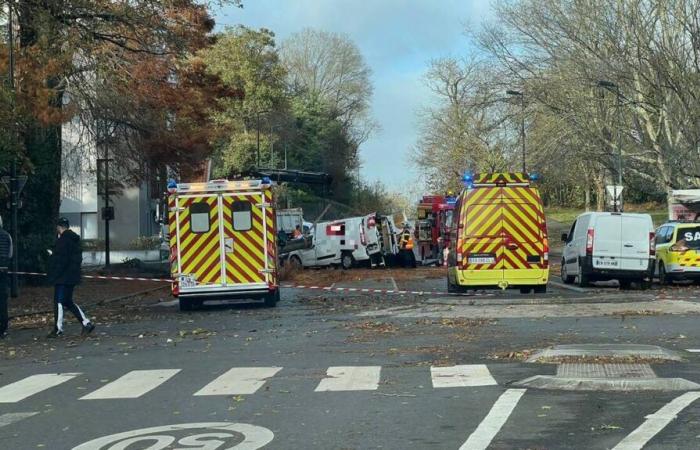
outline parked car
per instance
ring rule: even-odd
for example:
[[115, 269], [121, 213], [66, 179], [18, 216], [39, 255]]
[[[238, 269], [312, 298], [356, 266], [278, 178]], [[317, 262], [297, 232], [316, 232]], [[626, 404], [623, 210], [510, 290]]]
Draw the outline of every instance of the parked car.
[[674, 281], [689, 280], [700, 282], [700, 223], [691, 223], [671, 222], [663, 225], [656, 230], [656, 250], [657, 272], [660, 284], [665, 285]]
[[651, 217], [647, 214], [615, 213], [604, 212], [591, 212], [580, 215], [573, 224], [569, 233], [561, 236], [565, 244], [561, 265], [561, 276], [564, 283], [570, 284], [577, 280], [579, 285], [584, 287], [595, 281], [619, 280], [621, 288], [629, 288], [632, 282], [640, 282], [642, 289], [647, 289], [651, 285], [655, 262], [655, 234]]

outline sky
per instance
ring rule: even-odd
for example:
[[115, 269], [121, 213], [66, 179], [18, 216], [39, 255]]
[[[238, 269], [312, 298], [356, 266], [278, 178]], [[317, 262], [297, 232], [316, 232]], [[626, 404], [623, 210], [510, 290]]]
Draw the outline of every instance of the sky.
[[214, 12], [218, 26], [241, 24], [255, 28], [267, 28], [275, 32], [279, 43], [292, 34], [306, 28], [310, 28], [347, 34], [357, 45], [372, 71], [373, 96], [371, 104], [371, 115], [380, 127], [360, 148], [362, 164], [361, 176], [367, 182], [382, 181], [390, 190], [399, 191], [415, 186], [416, 173], [410, 163], [411, 151], [419, 136], [419, 111], [435, 101], [424, 83], [424, 76], [432, 59], [449, 56], [461, 57], [468, 53], [469, 42], [464, 33], [467, 28], [473, 29], [479, 25], [489, 13], [489, 0], [244, 0], [244, 8], [226, 7]]

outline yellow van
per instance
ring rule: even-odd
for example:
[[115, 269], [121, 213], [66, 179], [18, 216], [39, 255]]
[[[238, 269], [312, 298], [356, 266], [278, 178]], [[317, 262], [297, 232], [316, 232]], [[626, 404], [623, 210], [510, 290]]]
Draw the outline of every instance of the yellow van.
[[452, 236], [448, 261], [448, 292], [455, 292], [483, 288], [519, 289], [523, 293], [545, 293], [549, 275], [549, 250], [545, 217], [541, 198], [537, 189], [531, 185], [537, 176], [522, 173], [494, 173], [490, 174], [466, 175], [462, 178], [466, 187], [458, 198], [454, 216], [457, 223], [452, 228]]

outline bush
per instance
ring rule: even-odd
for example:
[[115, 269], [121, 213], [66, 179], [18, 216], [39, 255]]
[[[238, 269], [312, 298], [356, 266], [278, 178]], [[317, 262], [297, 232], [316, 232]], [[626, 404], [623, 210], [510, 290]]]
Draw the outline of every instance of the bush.
[[142, 236], [133, 240], [129, 243], [128, 250], [156, 250], [160, 248], [161, 239], [157, 236]]
[[105, 241], [100, 239], [86, 239], [82, 241], [82, 247], [84, 251], [105, 251]]

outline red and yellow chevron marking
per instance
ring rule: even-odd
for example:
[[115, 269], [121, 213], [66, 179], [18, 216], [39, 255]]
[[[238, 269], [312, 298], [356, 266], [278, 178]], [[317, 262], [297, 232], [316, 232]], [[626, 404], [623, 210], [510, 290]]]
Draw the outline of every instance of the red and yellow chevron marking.
[[[472, 189], [464, 193], [459, 220], [464, 226], [456, 247], [462, 252], [462, 270], [530, 269], [534, 267], [545, 268], [544, 254], [546, 245], [546, 233], [544, 218], [539, 195], [535, 189], [524, 187], [484, 187]], [[469, 264], [469, 254], [486, 254], [493, 255], [495, 259], [493, 264]], [[528, 262], [528, 257], [538, 256], [538, 262]], [[510, 244], [517, 245], [517, 248], [509, 248]]]
[[[261, 283], [266, 282], [265, 267], [265, 253], [264, 249], [262, 211], [259, 206], [262, 200], [260, 195], [234, 194], [224, 194], [223, 199], [223, 209], [225, 237], [233, 240], [233, 252], [226, 252], [226, 284], [238, 284]], [[239, 201], [249, 202], [251, 206], [252, 225], [250, 230], [244, 231], [236, 231], [233, 226], [232, 207], [234, 202]]]
[[[193, 274], [199, 284], [221, 284], [221, 243], [219, 237], [219, 220], [218, 197], [215, 193], [208, 196], [193, 198], [178, 198], [180, 240], [179, 244], [180, 260], [180, 274]], [[207, 233], [193, 233], [190, 228], [190, 205], [203, 201], [210, 206], [210, 227]]]
[[474, 184], [485, 184], [508, 183], [529, 183], [529, 178], [528, 174], [524, 173], [480, 173], [474, 176]]
[[268, 275], [268, 283], [277, 287], [278, 283], [277, 277], [276, 236], [277, 229], [276, 226], [276, 215], [272, 207], [274, 200], [272, 190], [265, 190], [264, 195], [265, 203], [270, 206], [265, 209], [266, 213], [267, 250], [268, 260], [268, 269], [273, 269]]

